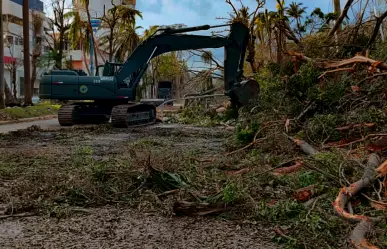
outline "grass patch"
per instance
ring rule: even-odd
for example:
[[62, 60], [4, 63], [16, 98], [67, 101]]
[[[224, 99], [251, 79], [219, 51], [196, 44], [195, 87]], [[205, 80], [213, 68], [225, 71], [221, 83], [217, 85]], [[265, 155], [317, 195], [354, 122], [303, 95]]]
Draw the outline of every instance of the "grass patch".
[[8, 108], [1, 110], [0, 111], [0, 121], [13, 120], [43, 116], [48, 115], [56, 115], [60, 107], [60, 105], [41, 104], [37, 104], [37, 105], [26, 107], [16, 107]]

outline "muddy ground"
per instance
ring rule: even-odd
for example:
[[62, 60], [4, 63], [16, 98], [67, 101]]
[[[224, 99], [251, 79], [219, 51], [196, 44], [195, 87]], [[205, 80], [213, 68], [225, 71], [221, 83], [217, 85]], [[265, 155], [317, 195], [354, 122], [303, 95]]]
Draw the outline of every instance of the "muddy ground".
[[[271, 240], [273, 233], [272, 229], [249, 219], [234, 219], [210, 210], [210, 216], [198, 217], [197, 210], [191, 211], [192, 217], [187, 213], [177, 215], [174, 208], [178, 201], [192, 201], [186, 195], [193, 196], [197, 199], [216, 193], [224, 179], [220, 179], [216, 184], [206, 184], [207, 179], [211, 178], [211, 170], [204, 172], [199, 160], [224, 153], [232, 133], [221, 128], [201, 128], [189, 126], [160, 124], [144, 128], [128, 129], [112, 129], [106, 126], [45, 131], [35, 127], [1, 136], [0, 141], [0, 233], [0, 248], [254, 248], [278, 248]], [[183, 191], [173, 192], [177, 189], [186, 189]]]

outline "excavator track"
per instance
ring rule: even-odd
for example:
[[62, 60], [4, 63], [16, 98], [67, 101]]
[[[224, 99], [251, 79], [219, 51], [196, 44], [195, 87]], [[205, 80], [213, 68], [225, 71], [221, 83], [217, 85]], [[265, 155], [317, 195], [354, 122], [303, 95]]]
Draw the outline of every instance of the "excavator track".
[[120, 105], [113, 107], [111, 115], [111, 124], [113, 127], [120, 128], [136, 127], [148, 125], [152, 124], [156, 122], [156, 109], [154, 105], [143, 104], [132, 104]]
[[58, 112], [58, 120], [60, 125], [63, 126], [72, 126], [75, 124], [73, 118], [73, 116], [74, 110], [76, 106], [74, 105], [62, 105]]

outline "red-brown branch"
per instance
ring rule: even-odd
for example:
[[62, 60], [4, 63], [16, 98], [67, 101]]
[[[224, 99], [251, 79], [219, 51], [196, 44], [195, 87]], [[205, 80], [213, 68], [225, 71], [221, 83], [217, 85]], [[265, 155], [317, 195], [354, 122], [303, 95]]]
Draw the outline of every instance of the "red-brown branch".
[[365, 171], [361, 179], [347, 187], [342, 188], [339, 193], [333, 205], [335, 212], [339, 215], [347, 219], [360, 222], [354, 230], [350, 236], [351, 242], [357, 249], [363, 248], [374, 249], [378, 248], [372, 245], [365, 239], [365, 235], [369, 229], [371, 229], [373, 220], [369, 217], [361, 215], [352, 214], [345, 210], [345, 208], [352, 197], [359, 193], [362, 189], [371, 185], [376, 179], [376, 173], [375, 169], [380, 163], [380, 158], [375, 154], [371, 154], [368, 159], [367, 166]]
[[378, 61], [362, 56], [358, 56], [360, 55], [356, 56], [355, 56], [349, 59], [346, 59], [338, 62], [326, 64], [325, 67], [326, 68], [337, 68], [346, 66], [351, 65], [355, 63], [360, 63], [370, 65], [370, 66], [375, 65], [376, 67], [377, 68], [385, 70], [387, 70], [387, 63], [382, 62]]

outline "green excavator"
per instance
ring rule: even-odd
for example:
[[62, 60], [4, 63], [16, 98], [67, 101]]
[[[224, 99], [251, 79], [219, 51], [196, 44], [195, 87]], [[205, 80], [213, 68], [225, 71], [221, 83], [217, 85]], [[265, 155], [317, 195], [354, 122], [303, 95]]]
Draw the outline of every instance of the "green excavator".
[[68, 105], [62, 105], [57, 116], [61, 126], [71, 126], [77, 124], [90, 124], [111, 122], [112, 127], [127, 127], [154, 123], [156, 119], [156, 106], [151, 104], [135, 102], [136, 98], [136, 90], [144, 73], [145, 73], [152, 58], [171, 51], [191, 50], [209, 48], [217, 48], [224, 47], [225, 51], [224, 68], [224, 85], [225, 95], [229, 96], [232, 104], [236, 106], [246, 105], [252, 99], [257, 99], [259, 92], [259, 86], [256, 81], [244, 78], [243, 71], [246, 50], [249, 37], [249, 30], [243, 23], [235, 22], [231, 26], [229, 35], [225, 37], [221, 36], [211, 36], [184, 34], [188, 32], [206, 30], [227, 25], [212, 26], [208, 25], [177, 29], [159, 29], [136, 48], [123, 64], [119, 64], [107, 62], [104, 66], [102, 76], [92, 76], [49, 74], [43, 76], [40, 82], [39, 95], [40, 99], [49, 99], [79, 101]]

